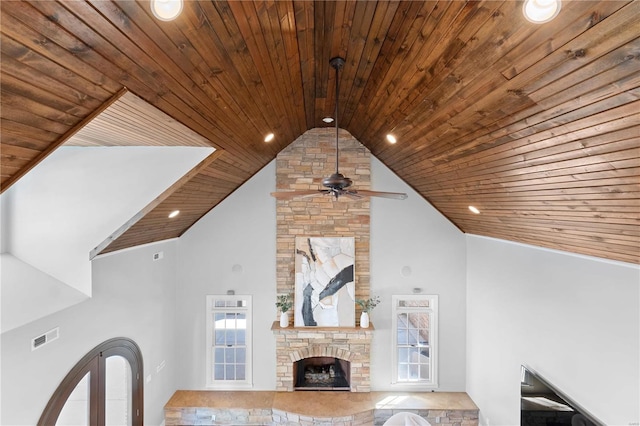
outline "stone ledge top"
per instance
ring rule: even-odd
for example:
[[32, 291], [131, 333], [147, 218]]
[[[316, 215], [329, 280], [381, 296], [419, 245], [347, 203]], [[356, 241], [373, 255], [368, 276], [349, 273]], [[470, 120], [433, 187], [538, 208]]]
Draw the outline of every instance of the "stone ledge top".
[[286, 327], [284, 328], [280, 326], [278, 321], [274, 321], [271, 328], [272, 332], [297, 333], [329, 332], [342, 333], [372, 333], [375, 329], [371, 321], [368, 328], [354, 327]]
[[334, 416], [352, 415], [361, 412], [371, 410], [424, 410], [467, 411], [478, 412], [478, 407], [465, 392], [348, 392], [326, 391], [285, 392], [267, 391], [195, 391], [177, 390], [165, 406], [165, 410], [192, 407], [227, 408], [232, 409], [271, 409], [312, 416], [325, 415], [329, 412]]

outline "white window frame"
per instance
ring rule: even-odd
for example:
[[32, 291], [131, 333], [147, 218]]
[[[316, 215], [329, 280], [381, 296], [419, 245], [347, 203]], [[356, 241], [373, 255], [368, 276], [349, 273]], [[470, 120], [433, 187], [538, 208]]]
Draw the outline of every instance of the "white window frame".
[[[253, 387], [252, 374], [252, 296], [248, 295], [206, 295], [206, 302], [206, 387], [218, 389], [240, 389]], [[215, 327], [214, 317], [216, 313], [244, 313], [246, 318], [245, 341], [245, 353], [246, 359], [244, 380], [214, 380], [214, 357], [215, 343], [214, 339]], [[224, 301], [226, 306], [215, 306], [216, 301]]]
[[[393, 388], [413, 390], [422, 389], [433, 389], [438, 388], [438, 295], [412, 295], [392, 295], [392, 370], [391, 384]], [[398, 380], [398, 314], [403, 313], [417, 313], [417, 312], [429, 314], [429, 379], [407, 380]], [[429, 301], [429, 307], [407, 307], [399, 306], [400, 301]]]

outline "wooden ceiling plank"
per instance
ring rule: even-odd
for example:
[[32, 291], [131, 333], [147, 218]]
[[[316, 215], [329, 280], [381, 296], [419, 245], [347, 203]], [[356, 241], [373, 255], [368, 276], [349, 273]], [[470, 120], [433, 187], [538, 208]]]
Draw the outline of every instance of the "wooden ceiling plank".
[[[91, 111], [100, 105], [103, 101], [89, 97], [77, 89], [49, 76], [44, 73], [51, 69], [56, 69], [61, 67], [14, 41], [4, 35], [1, 45], [2, 53], [1, 57], [3, 77], [2, 86], [9, 84], [5, 79], [10, 78], [15, 82], [20, 81], [24, 91], [46, 93], [37, 97], [49, 99], [54, 98], [60, 101], [48, 101], [55, 105], [63, 104], [65, 112], [70, 115], [77, 116], [85, 111]], [[22, 52], [19, 59], [10, 56], [16, 54], [16, 49]], [[68, 70], [60, 69], [63, 74], [70, 74]], [[72, 84], [74, 79], [67, 79]]]
[[[504, 187], [519, 188], [529, 188], [535, 185], [556, 185], [560, 186], [564, 184], [571, 187], [578, 186], [587, 186], [586, 182], [593, 182], [604, 183], [607, 179], [611, 182], [618, 182], [618, 179], [637, 179], [639, 168], [633, 168], [629, 168], [620, 170], [616, 169], [597, 172], [590, 171], [587, 173], [568, 173], [560, 175], [557, 177], [549, 177], [544, 172], [540, 172], [539, 176], [531, 176], [529, 175], [524, 178], [517, 176], [510, 179], [502, 176], [490, 178], [471, 180], [466, 183], [461, 181], [454, 186], [458, 187], [463, 187], [473, 189], [485, 188], [499, 190]], [[445, 189], [453, 187], [454, 185], [444, 180], [434, 183], [429, 183], [425, 185], [420, 185], [419, 190], [431, 192], [440, 189]]]
[[638, 37], [636, 16], [640, 15], [640, 2], [631, 2], [606, 18], [607, 25], [596, 25], [576, 37], [543, 60], [528, 68], [518, 75], [518, 79], [527, 73], [526, 78], [521, 78], [527, 83], [520, 86], [525, 93], [531, 93], [550, 84], [563, 76], [573, 73], [583, 66], [632, 41]]
[[[629, 198], [640, 191], [638, 182], [630, 184], [616, 184], [615, 186], [567, 187], [563, 187], [551, 189], [531, 190], [516, 188], [512, 189], [506, 188], [501, 188], [501, 190], [483, 189], [477, 189], [471, 190], [467, 188], [446, 188], [429, 191], [430, 199], [434, 200], [440, 196], [449, 196], [456, 197], [461, 196], [475, 198], [480, 198], [494, 194], [504, 194], [514, 199], [519, 197], [526, 199], [533, 197], [539, 197], [540, 200], [547, 199], [552, 199], [558, 194], [562, 194], [559, 200], [566, 199], [570, 200], [579, 199], [592, 199], [596, 200], [600, 198]], [[561, 198], [565, 196], [568, 198]]]
[[[489, 168], [497, 164], [522, 163], [528, 159], [533, 159], [555, 154], [577, 151], [574, 158], [581, 158], [580, 150], [588, 146], [596, 146], [624, 140], [633, 139], [637, 136], [640, 125], [640, 116], [636, 115], [606, 122], [598, 126], [598, 132], [590, 132], [590, 128], [580, 132], [568, 133], [546, 139], [534, 141], [524, 138], [505, 145], [499, 145], [475, 154], [471, 160], [462, 158], [450, 161], [438, 167], [440, 174], [462, 167], [474, 167]], [[428, 169], [430, 165], [422, 165]], [[480, 165], [485, 163], [486, 167]]]
[[[288, 71], [291, 82], [293, 102], [298, 118], [298, 127], [301, 135], [305, 131], [314, 127], [308, 125], [305, 110], [305, 98], [302, 75], [300, 68], [301, 59], [300, 54], [301, 49], [297, 38], [291, 37], [288, 35], [296, 33], [296, 12], [292, 2], [276, 1], [279, 11], [280, 23], [286, 55], [286, 68]], [[289, 144], [293, 139], [281, 145], [278, 152]]]
[[[628, 244], [630, 240], [636, 239], [640, 239], [640, 237], [637, 233], [638, 219], [632, 220], [620, 221], [620, 223], [609, 223], [599, 219], [586, 219], [582, 221], [557, 219], [550, 217], [526, 217], [523, 215], [519, 217], [504, 215], [501, 216], [489, 215], [485, 218], [483, 216], [483, 224], [473, 224], [473, 226], [486, 226], [491, 223], [505, 227], [509, 226], [524, 229], [531, 228], [535, 229], [534, 235], [541, 234], [547, 232], [556, 232], [557, 229], [562, 229], [576, 233], [587, 231], [583, 235], [587, 235], [595, 236], [587, 232], [593, 228], [595, 233], [607, 235], [610, 239], [614, 240], [624, 233], [631, 239], [616, 240], [623, 244]], [[461, 218], [463, 220], [469, 216], [464, 214]], [[583, 222], [589, 223], [586, 228]]]
[[[97, 21], [95, 10], [83, 3], [77, 2], [66, 4], [64, 6], [76, 6], [72, 10], [75, 15], [68, 10], [61, 8], [52, 2], [35, 2], [34, 5], [43, 10], [44, 13], [55, 14], [60, 22], [64, 22], [67, 28], [72, 28], [76, 37], [80, 38], [83, 42], [102, 50], [99, 52], [92, 49], [87, 54], [86, 62], [94, 64], [99, 69], [106, 73], [114, 76], [116, 81], [126, 79], [130, 84], [134, 83], [130, 78], [133, 74], [125, 75], [122, 68], [119, 68], [117, 64], [105, 61], [101, 54], [112, 57], [119, 58], [124, 58], [122, 54], [100, 35], [87, 26], [87, 22], [97, 25], [105, 21]], [[151, 89], [156, 92], [160, 92], [160, 87], [152, 76], [145, 72], [141, 78], [147, 83], [156, 85]], [[137, 84], [133, 84], [137, 89], [141, 88]], [[113, 30], [110, 29], [110, 35], [114, 35]], [[88, 22], [82, 21], [83, 17]], [[110, 27], [110, 23], [105, 27]]]
[[270, 52], [271, 67], [274, 71], [274, 82], [280, 93], [286, 95], [283, 107], [293, 134], [290, 141], [292, 141], [307, 130], [306, 123], [306, 118], [301, 109], [302, 102], [302, 83], [298, 69], [288, 66], [294, 61], [299, 63], [297, 44], [290, 40], [283, 31], [290, 31], [291, 27], [281, 28], [280, 5], [291, 5], [287, 2], [269, 1], [264, 4], [264, 8], [260, 8], [263, 4], [259, 2], [258, 10], [262, 9], [261, 14], [262, 29], [263, 37]]
[[[392, 70], [393, 61], [401, 62], [401, 58], [407, 55], [409, 48], [419, 35], [423, 20], [429, 16], [437, 2], [401, 2], [396, 9], [381, 44], [379, 54], [374, 65], [370, 78], [366, 81], [361, 102], [356, 111], [362, 108], [368, 108], [374, 98], [380, 95], [379, 91], [384, 87], [383, 83], [387, 74]], [[358, 133], [351, 133], [359, 139], [363, 126], [355, 122], [349, 129], [358, 129]], [[382, 30], [385, 25], [380, 25]]]
[[[470, 142], [457, 141], [458, 146], [454, 150], [464, 152], [463, 148], [479, 146], [487, 141], [501, 134], [507, 136], [508, 132], [521, 130], [530, 128], [539, 123], [546, 123], [544, 121], [559, 115], [566, 110], [570, 110], [577, 107], [574, 103], [581, 102], [594, 101], [599, 100], [603, 102], [602, 98], [619, 96], [620, 102], [636, 100], [638, 98], [633, 93], [632, 87], [637, 87], [637, 74], [633, 73], [628, 80], [621, 79], [613, 91], [608, 87], [604, 87], [586, 96], [575, 94], [574, 100], [567, 105], [560, 105], [557, 109], [553, 109], [545, 111], [541, 107], [536, 107], [537, 110], [544, 111], [534, 116], [529, 112], [514, 117], [520, 118], [520, 121], [513, 123], [504, 123], [506, 127], [502, 127], [499, 131], [495, 131], [489, 132], [483, 129], [482, 131], [473, 133], [466, 137]], [[413, 156], [412, 160], [416, 161], [426, 155], [430, 155], [435, 156], [437, 152], [441, 154], [445, 152], [445, 147], [438, 150], [432, 148], [427, 154], [426, 152], [419, 157]], [[451, 154], [451, 148], [446, 148], [447, 161], [451, 161], [455, 156]], [[470, 117], [462, 115], [462, 119], [471, 121], [478, 120], [480, 117]], [[454, 126], [460, 126], [461, 124], [457, 118], [457, 123], [450, 123]], [[586, 109], [577, 109], [580, 113], [585, 114]], [[564, 115], [565, 120], [571, 119], [571, 115]]]
[[32, 112], [23, 110], [18, 108], [7, 108], [7, 105], [3, 105], [0, 115], [2, 119], [6, 120], [40, 130], [59, 135], [65, 133], [69, 126], [58, 122], [32, 113]]
[[[153, 70], [165, 69], [166, 73], [151, 75], [146, 78], [154, 78], [158, 84], [167, 87], [184, 102], [199, 116], [205, 119], [209, 110], [222, 117], [227, 115], [226, 111], [209, 102], [209, 98], [199, 85], [193, 83], [189, 77], [174, 62], [167, 58], [165, 53], [142, 31], [112, 3], [104, 2], [97, 2], [92, 5], [109, 20], [109, 25], [102, 27], [109, 30], [102, 35], [109, 37], [112, 43], [117, 43], [117, 47], [124, 55], [123, 69], [134, 73], [140, 72], [147, 74]], [[209, 126], [214, 125], [224, 130], [227, 135], [237, 134], [244, 135], [248, 141], [252, 139], [248, 132], [248, 126], [233, 128], [224, 120], [208, 121]], [[98, 14], [83, 13], [83, 18], [93, 25]], [[116, 24], [120, 23], [127, 26], [125, 34]], [[135, 38], [136, 42], [132, 42], [129, 37]], [[153, 53], [153, 57], [149, 56]]]
[[[213, 18], [220, 19], [215, 8], [208, 3], [199, 2], [194, 4], [198, 7], [209, 7], [210, 12], [205, 15], [200, 9], [193, 10], [193, 14], [189, 8], [185, 12], [185, 18], [189, 18], [191, 22], [181, 20], [176, 22], [177, 27], [182, 31], [181, 46], [190, 46], [190, 48], [182, 48], [183, 52], [188, 55], [191, 61], [196, 63], [211, 86], [217, 93], [211, 98], [216, 101], [235, 102], [252, 98], [251, 102], [238, 103], [237, 107], [243, 111], [241, 116], [246, 116], [243, 121], [252, 121], [256, 130], [261, 131], [260, 139], [265, 135], [268, 119], [260, 107], [261, 103], [260, 99], [267, 98], [263, 87], [258, 84], [252, 84], [254, 80], [244, 82], [236, 69], [240, 70], [245, 74], [256, 67], [244, 67], [245, 61], [241, 59], [245, 56], [241, 49], [227, 53], [212, 28], [216, 28], [219, 33], [226, 29], [224, 22], [217, 23]], [[270, 149], [262, 144], [258, 137], [255, 135], [244, 138], [242, 150], [238, 149], [240, 145], [232, 146], [227, 144], [226, 148], [233, 152], [252, 155], [251, 152], [263, 152]], [[236, 43], [237, 36], [228, 32], [219, 37], [227, 37]]]
[[300, 62], [299, 66], [301, 75], [304, 107], [306, 122], [306, 129], [314, 128], [316, 115], [315, 108], [314, 95], [315, 91], [314, 85], [317, 80], [314, 72], [315, 68], [314, 49], [314, 16], [315, 2], [301, 1], [293, 1], [294, 14], [295, 18], [295, 29], [298, 46]]
[[276, 122], [286, 122], [288, 114], [287, 108], [284, 104], [283, 99], [287, 91], [281, 83], [279, 73], [275, 71], [276, 67], [271, 62], [280, 55], [280, 48], [276, 46], [274, 40], [267, 40], [273, 33], [269, 31], [264, 32], [260, 25], [263, 20], [268, 22], [268, 16], [259, 16], [252, 2], [230, 2], [228, 5], [234, 16], [246, 16], [245, 20], [236, 20], [237, 27], [245, 42], [249, 53], [254, 63], [259, 75], [259, 80], [267, 92], [281, 93], [284, 96], [278, 97], [273, 97], [265, 101], [271, 110]]
[[[439, 64], [441, 69], [430, 70], [438, 77], [431, 80], [423, 89], [425, 95], [418, 97], [415, 92], [406, 100], [401, 108], [402, 120], [395, 123], [393, 132], [401, 138], [408, 137], [409, 133], [415, 126], [414, 121], [419, 122], [422, 127], [431, 126], [431, 121], [443, 121], [456, 115], [460, 109], [458, 105], [462, 102], [467, 103], [463, 94], [466, 87], [486, 87], [491, 80], [496, 78], [497, 74], [488, 72], [478, 73], [478, 69], [490, 70], [492, 66], [509, 47], [527, 36], [526, 26], [517, 27], [510, 32], [505, 31], [504, 20], [509, 19], [517, 8], [513, 2], [503, 3], [488, 3], [488, 6], [482, 8], [473, 16], [473, 20], [458, 37], [464, 43], [456, 53], [448, 60]], [[374, 146], [374, 151], [382, 150], [389, 145], [378, 144], [382, 147]], [[488, 87], [486, 92], [470, 99], [476, 99], [491, 92]], [[500, 27], [500, 38], [496, 40], [495, 33]], [[435, 106], [443, 105], [435, 114]], [[448, 110], [447, 107], [453, 107], [453, 111]], [[424, 117], [420, 121], [416, 117]]]
[[[367, 109], [367, 115], [373, 123], [388, 123], [396, 111], [403, 110], [403, 106], [407, 104], [406, 100], [409, 93], [413, 93], [415, 99], [427, 89], [426, 81], [433, 82], [434, 78], [438, 80], [447, 63], [464, 46], [464, 41], [457, 37], [467, 19], [473, 19], [477, 11], [483, 9], [483, 2], [466, 3], [458, 2], [447, 2], [440, 8], [434, 8], [422, 27], [417, 34], [416, 41], [412, 44], [403, 60], [402, 64], [398, 64], [394, 73], [388, 71], [387, 78], [394, 78], [392, 82], [384, 81], [383, 86], [388, 87], [386, 96], [379, 96], [373, 100]], [[379, 133], [379, 125], [374, 127], [369, 126], [366, 133], [362, 136], [363, 140], [375, 139], [371, 135]]]
[[[548, 56], [541, 62], [549, 62], [548, 69], [554, 64], [558, 62], [559, 59], [561, 61], [565, 59], [561, 56], [562, 52], [558, 52]], [[474, 108], [481, 111], [491, 111], [495, 109], [488, 106], [475, 105]], [[421, 126], [413, 129], [414, 132], [427, 133], [424, 122]], [[505, 89], [508, 90], [523, 90], [512, 84], [514, 82], [510, 82]], [[504, 105], [504, 100], [501, 100], [495, 97], [494, 94], [495, 101], [491, 101], [491, 103], [495, 103], [500, 102]], [[554, 57], [556, 58], [555, 62], [547, 58], [552, 58]], [[535, 78], [532, 76], [524, 76], [530, 79]], [[518, 79], [518, 83], [521, 85], [522, 84]], [[518, 98], [514, 98], [514, 99], [519, 101]], [[487, 103], [487, 99], [483, 102]], [[513, 89], [508, 88], [511, 86]], [[479, 119], [483, 119], [480, 116]], [[513, 108], [513, 106], [510, 107]], [[442, 112], [439, 113], [442, 114]], [[533, 72], [528, 72], [531, 73]], [[475, 121], [470, 121], [473, 122]]]
[[[146, 28], [145, 36], [149, 38], [149, 43], [165, 54], [168, 57], [164, 60], [159, 60], [158, 64], [166, 68], [165, 60], [169, 61], [175, 65], [175, 73], [179, 70], [185, 74], [184, 81], [192, 81], [184, 86], [188, 90], [198, 87], [211, 99], [216, 99], [221, 108], [216, 115], [221, 115], [222, 110], [226, 115], [232, 115], [245, 124], [241, 132], [237, 132], [239, 137], [249, 142], [251, 151], [259, 152], [270, 149], [252, 134], [248, 133], [250, 128], [246, 123], [252, 123], [258, 128], [267, 128], [266, 124], [260, 120], [262, 116], [257, 108], [249, 108], [243, 109], [235, 100], [240, 91], [236, 90], [231, 94], [225, 84], [217, 84], [217, 78], [220, 74], [213, 74], [210, 68], [203, 66], [205, 63], [202, 57], [193, 55], [194, 50], [186, 48], [186, 38], [182, 37], [179, 47], [156, 25], [156, 21], [146, 13], [142, 11], [141, 5], [137, 2], [125, 1], [116, 2], [138, 26]], [[161, 54], [153, 54], [155, 59], [161, 58]], [[134, 37], [138, 44], [141, 37]], [[247, 133], [243, 135], [245, 128]]]
[[[54, 141], [53, 141], [45, 147], [38, 149], [41, 151], [39, 155], [33, 158], [26, 167], [19, 172], [7, 179], [2, 181], [0, 192], [1, 193], [10, 187], [25, 174], [27, 173], [36, 166], [62, 144], [76, 133], [96, 116], [98, 115], [113, 102], [114, 102], [126, 92], [122, 90], [112, 97], [109, 101], [104, 103], [100, 108], [96, 110]], [[3, 134], [5, 131], [4, 124], [0, 127], [3, 129]], [[23, 138], [22, 133], [19, 137]]]
[[39, 102], [30, 97], [25, 97], [19, 94], [16, 94], [11, 83], [5, 84], [6, 80], [4, 75], [2, 87], [0, 90], [0, 103], [4, 109], [13, 109], [23, 111], [28, 114], [45, 119], [50, 120], [68, 127], [72, 125], [78, 118], [60, 110]]
[[[537, 235], [534, 237], [529, 237], [524, 230], [517, 230], [514, 232], [508, 232], [500, 230], [491, 233], [494, 238], [505, 239], [535, 246], [547, 247], [552, 249], [602, 258], [606, 258], [631, 263], [639, 263], [640, 256], [636, 250], [627, 248], [613, 247], [610, 245], [604, 247], [599, 243], [592, 242], [589, 244], [572, 244], [571, 239], [557, 236], [548, 237]], [[482, 231], [473, 233], [479, 235], [487, 235], [487, 233]]]
[[[567, 140], [577, 140], [601, 133], [613, 131], [622, 128], [633, 127], [639, 124], [639, 116], [635, 113], [640, 105], [640, 101], [636, 101], [571, 122], [566, 123], [550, 129], [542, 129], [536, 133], [535, 125], [530, 128], [505, 136], [496, 139], [492, 142], [483, 144], [483, 149], [475, 151], [471, 146], [461, 147], [455, 155], [444, 155], [429, 158], [430, 164], [449, 164], [457, 159], [461, 159], [465, 157], [464, 153], [471, 154], [477, 154], [504, 145], [501, 150], [508, 150], [522, 143], [530, 144], [547, 139], [553, 139], [557, 144]], [[420, 160], [424, 156], [415, 156], [410, 161], [414, 163]], [[408, 171], [412, 166], [404, 162], [403, 169]], [[474, 162], [483, 157], [474, 155]], [[622, 117], [617, 119], [612, 117]]]
[[[345, 47], [350, 56], [345, 58], [345, 65], [340, 74], [340, 91], [339, 95], [340, 111], [340, 127], [347, 128], [348, 124], [356, 109], [359, 96], [354, 93], [360, 93], [365, 79], [368, 74], [367, 70], [372, 51], [379, 51], [380, 45], [371, 41], [376, 40], [377, 33], [386, 33], [386, 27], [382, 30], [375, 28], [383, 22], [388, 26], [391, 20], [383, 20], [384, 11], [389, 4], [385, 1], [378, 2], [356, 2], [350, 21], [351, 27], [349, 33], [348, 43]], [[341, 41], [346, 38], [340, 37]]]
[[[504, 134], [515, 131], [521, 130], [575, 110], [587, 111], [581, 108], [598, 101], [616, 96], [627, 96], [627, 100], [631, 101], [636, 99], [631, 90], [638, 87], [638, 65], [634, 64], [622, 73], [632, 72], [624, 76], [617, 73], [609, 73], [614, 77], [610, 80], [606, 80], [602, 77], [598, 78], [599, 85], [611, 80], [612, 85], [599, 87], [592, 81], [585, 82], [577, 89], [561, 91], [560, 96], [552, 96], [553, 99], [548, 99], [545, 106], [539, 104], [515, 114], [510, 115], [465, 136], [459, 138], [454, 142], [451, 137], [440, 138], [446, 134], [448, 126], [459, 127], [463, 126], [464, 120], [474, 121], [480, 123], [482, 118], [474, 113], [470, 115], [463, 113], [448, 122], [446, 126], [442, 126], [431, 133], [432, 137], [436, 137], [441, 144], [470, 145], [474, 144], [479, 145], [488, 138], [498, 136], [497, 131]], [[433, 154], [440, 153], [445, 149], [432, 149]], [[587, 89], [587, 93], [583, 91], [578, 92], [578, 89]], [[464, 140], [472, 140], [475, 142], [464, 142]], [[638, 61], [625, 61], [631, 63]], [[562, 98], [567, 99], [562, 103]], [[593, 90], [594, 86], [599, 88]], [[621, 71], [619, 67], [616, 71]]]
[[[441, 170], [435, 181], [447, 181], [453, 179], [458, 183], [476, 180], [484, 176], [504, 178], [511, 176], [518, 176], [523, 179], [538, 179], [531, 173], [545, 173], [545, 176], [570, 175], [596, 170], [592, 166], [604, 163], [606, 169], [614, 169], [614, 163], [624, 166], [619, 161], [637, 160], [640, 155], [636, 138], [632, 135], [614, 142], [600, 143], [591, 143], [590, 139], [585, 142], [557, 146], [546, 149], [542, 148], [529, 154], [519, 155], [503, 158], [498, 158], [493, 162], [488, 161], [480, 167], [476, 167], [466, 164], [461, 168]], [[631, 133], [639, 129], [631, 129]], [[566, 146], [566, 149], [559, 149]]]
[[[578, 34], [580, 34], [598, 24], [627, 4], [629, 1], [604, 1], [594, 2], [572, 2], [565, 4], [562, 10], [564, 19], [550, 22], [551, 26], [547, 25], [537, 26], [533, 24], [532, 28], [536, 31], [530, 36], [523, 40], [519, 45], [512, 49], [501, 59], [499, 68], [502, 75], [509, 80], [515, 77], [536, 63], [540, 61], [550, 53], [562, 48]], [[568, 11], [569, 17], [564, 16]]]
[[590, 222], [588, 228], [591, 232], [586, 232], [580, 231], [585, 229], [585, 224], [568, 221], [559, 221], [539, 219], [527, 217], [500, 216], [502, 217], [492, 217], [491, 220], [503, 229], [523, 229], [532, 228], [536, 231], [531, 234], [538, 236], [548, 235], [557, 236], [562, 236], [566, 239], [576, 242], [582, 241], [587, 242], [592, 242], [596, 241], [600, 244], [616, 245], [619, 250], [626, 252], [633, 249], [637, 250], [640, 246], [640, 236], [636, 235], [629, 235], [623, 236], [622, 231], [628, 230], [632, 232], [633, 228], [638, 226], [636, 224], [620, 225], [608, 228], [598, 228], [601, 222], [597, 221]]
[[32, 138], [36, 140], [40, 140], [46, 143], [51, 143], [60, 137], [60, 133], [58, 133], [32, 126], [31, 125], [7, 119], [3, 117], [0, 121], [0, 126], [3, 132], [7, 132]]
[[[84, 52], [88, 47], [75, 44], [66, 49], [58, 44], [66, 33], [40, 14], [33, 13], [24, 18], [27, 22], [22, 21], [11, 14], [15, 12], [23, 12], [22, 8], [30, 7], [23, 2], [16, 2], [9, 10], [3, 9], [2, 33], [36, 53], [29, 58], [35, 61], [34, 65], [45, 66], [49, 75], [48, 67], [52, 67], [51, 74], [65, 82], [72, 88], [103, 103], [114, 93], [107, 89], [117, 90], [114, 83], [108, 80], [97, 70], [87, 65], [83, 60]], [[29, 23], [36, 26], [37, 30], [29, 27]], [[64, 69], [73, 71], [64, 73]], [[42, 58], [52, 62], [45, 62]]]
[[[636, 200], [604, 200], [595, 205], [587, 205], [579, 201], [568, 201], [562, 204], [542, 203], [531, 201], [523, 201], [516, 199], [507, 201], [503, 201], [484, 206], [482, 210], [483, 214], [486, 212], [489, 214], [494, 211], [506, 210], [515, 212], [528, 211], [563, 212], [598, 213], [602, 212], [615, 214], [616, 213], [635, 214], [637, 218], [640, 203]], [[458, 200], [440, 201], [439, 204], [448, 209], [458, 209], [466, 213], [469, 203], [462, 199]]]

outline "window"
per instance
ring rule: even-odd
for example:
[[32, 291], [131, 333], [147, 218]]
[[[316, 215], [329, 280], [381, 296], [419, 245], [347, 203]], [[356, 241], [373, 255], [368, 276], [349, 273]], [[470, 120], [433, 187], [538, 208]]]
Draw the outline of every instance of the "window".
[[140, 350], [136, 343], [127, 338], [115, 338], [106, 341], [96, 347], [84, 356], [65, 377], [51, 398], [40, 418], [38, 425], [46, 426], [57, 425], [116, 425], [143, 426], [143, 362]]
[[437, 313], [438, 295], [418, 295], [398, 296], [392, 296], [393, 310], [392, 322], [394, 343], [393, 366], [393, 376], [392, 383], [400, 386], [415, 387], [437, 387]]
[[250, 387], [252, 383], [251, 366], [251, 296], [225, 295], [208, 295], [207, 303], [207, 386], [219, 388]]

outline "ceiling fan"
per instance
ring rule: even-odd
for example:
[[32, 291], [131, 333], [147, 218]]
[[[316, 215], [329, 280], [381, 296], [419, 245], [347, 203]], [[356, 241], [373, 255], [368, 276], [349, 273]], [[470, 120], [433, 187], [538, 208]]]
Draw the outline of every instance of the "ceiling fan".
[[336, 201], [342, 195], [352, 199], [361, 199], [365, 197], [378, 197], [403, 200], [407, 198], [407, 194], [403, 193], [373, 191], [367, 190], [360, 190], [350, 189], [353, 182], [350, 178], [346, 177], [339, 172], [339, 153], [338, 144], [339, 138], [338, 115], [339, 77], [339, 71], [345, 63], [344, 59], [340, 57], [335, 57], [330, 60], [330, 64], [336, 71], [336, 98], [335, 114], [336, 144], [336, 172], [328, 177], [323, 179], [322, 184], [326, 189], [300, 191], [272, 192], [271, 195], [278, 199], [285, 199], [311, 197], [319, 195], [329, 195], [335, 197]]

